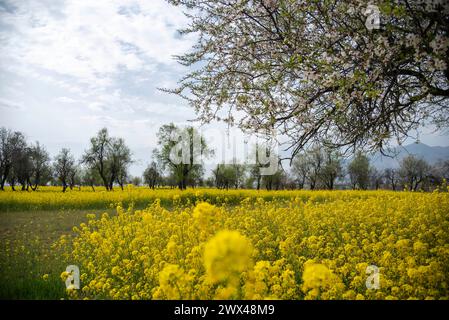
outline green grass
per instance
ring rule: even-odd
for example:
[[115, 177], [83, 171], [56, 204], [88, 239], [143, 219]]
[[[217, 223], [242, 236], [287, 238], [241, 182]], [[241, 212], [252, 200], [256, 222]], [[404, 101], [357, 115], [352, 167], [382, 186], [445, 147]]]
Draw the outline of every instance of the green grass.
[[[65, 297], [65, 284], [60, 278], [61, 272], [65, 270], [68, 263], [60, 252], [52, 245], [63, 235], [71, 235], [73, 227], [87, 221], [86, 214], [91, 213], [100, 214], [106, 211], [113, 212], [112, 210], [73, 210], [69, 211], [36, 211], [14, 212], [0, 212], [0, 299], [60, 299]], [[48, 279], [43, 279], [43, 274], [48, 274]]]

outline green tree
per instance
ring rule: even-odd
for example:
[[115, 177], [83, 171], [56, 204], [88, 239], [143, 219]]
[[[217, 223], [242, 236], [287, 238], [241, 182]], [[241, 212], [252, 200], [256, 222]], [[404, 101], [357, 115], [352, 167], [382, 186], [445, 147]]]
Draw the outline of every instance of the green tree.
[[142, 182], [142, 178], [137, 176], [133, 177], [132, 176], [131, 183], [135, 186], [141, 186]]
[[17, 183], [21, 184], [21, 190], [28, 190], [29, 182], [31, 177], [32, 165], [30, 155], [31, 155], [31, 151], [26, 141], [25, 137], [22, 133], [18, 132], [14, 132], [10, 138], [9, 155], [11, 163], [10, 164], [10, 170], [8, 176], [8, 181], [14, 191], [16, 182]]
[[302, 153], [297, 154], [292, 163], [292, 173], [294, 176], [298, 185], [299, 190], [300, 189], [304, 189], [310, 169], [310, 160], [306, 153], [302, 151]]
[[342, 159], [341, 155], [338, 150], [326, 149], [324, 151], [324, 163], [320, 175], [320, 179], [322, 183], [325, 188], [330, 190], [334, 189], [335, 180], [343, 176]]
[[37, 141], [36, 144], [30, 148], [30, 157], [32, 170], [31, 175], [31, 180], [30, 182], [32, 190], [35, 191], [41, 183], [46, 181], [51, 174], [51, 169], [49, 164], [50, 158], [49, 154], [43, 146]]
[[206, 143], [205, 138], [201, 136], [197, 130], [192, 127], [179, 128], [172, 123], [171, 124], [163, 125], [159, 130], [157, 134], [159, 147], [154, 151], [154, 155], [161, 165], [163, 170], [168, 169], [170, 173], [176, 180], [179, 189], [183, 190], [186, 189], [190, 179], [196, 181], [202, 176], [203, 168], [202, 157], [208, 157], [213, 153], [208, 147]]
[[277, 190], [284, 189], [285, 186], [287, 181], [287, 177], [285, 172], [283, 170], [279, 169], [274, 174], [270, 175], [266, 175], [262, 176], [262, 182], [267, 190]]
[[89, 149], [85, 151], [81, 162], [91, 168], [96, 169], [106, 189], [112, 191], [114, 183], [117, 182], [122, 189], [125, 182], [128, 176], [128, 167], [132, 162], [130, 149], [126, 146], [125, 141], [121, 138], [110, 137], [107, 129], [103, 128], [98, 132], [97, 136], [91, 138]]
[[368, 157], [360, 151], [355, 154], [355, 156], [348, 166], [348, 172], [353, 189], [360, 189], [365, 190], [368, 188], [370, 179], [370, 163]]
[[102, 180], [97, 169], [92, 167], [88, 167], [83, 169], [80, 175], [81, 177], [81, 184], [86, 186], [90, 186], [95, 193], [95, 186], [102, 185]]
[[390, 187], [393, 191], [395, 191], [399, 183], [399, 174], [397, 169], [390, 168], [386, 168], [384, 171], [384, 177], [385, 181]]
[[143, 174], [143, 179], [145, 184], [147, 184], [150, 188], [155, 189], [156, 185], [161, 181], [162, 175], [161, 171], [155, 161], [152, 161], [150, 165], [146, 168]]

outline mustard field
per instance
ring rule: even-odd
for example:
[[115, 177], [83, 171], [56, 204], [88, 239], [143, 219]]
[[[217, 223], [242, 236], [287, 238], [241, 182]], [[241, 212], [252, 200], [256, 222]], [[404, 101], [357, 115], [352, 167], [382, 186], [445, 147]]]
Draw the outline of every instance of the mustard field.
[[61, 187], [41, 187], [35, 192], [10, 191], [0, 192], [0, 212], [7, 211], [52, 210], [70, 210], [101, 209], [115, 207], [119, 204], [126, 207], [132, 205], [138, 208], [144, 208], [158, 199], [163, 206], [170, 206], [174, 203], [191, 205], [202, 200], [207, 201], [212, 204], [221, 204], [238, 205], [244, 198], [262, 198], [267, 201], [278, 200], [289, 200], [299, 198], [304, 201], [323, 202], [338, 198], [343, 199], [366, 197], [373, 195], [372, 191], [359, 192], [337, 191], [299, 191], [295, 190], [289, 191], [244, 190], [194, 189], [189, 189], [182, 191], [178, 189], [157, 189], [153, 190], [145, 187], [136, 187], [129, 184], [123, 191], [118, 188], [111, 192], [106, 191], [101, 187], [95, 187], [96, 193], [89, 187], [76, 188], [72, 190], [68, 189], [65, 193], [61, 193]]
[[[57, 188], [48, 187], [36, 192], [0, 192], [0, 225], [2, 245], [0, 249], [0, 294], [1, 298], [128, 299], [447, 299], [449, 295], [449, 194], [445, 192], [424, 193], [380, 191], [274, 191], [195, 189], [188, 190], [133, 188], [113, 192], [82, 190], [63, 193]], [[77, 265], [80, 271], [80, 288], [66, 287], [65, 280], [71, 276], [64, 270], [67, 265]]]

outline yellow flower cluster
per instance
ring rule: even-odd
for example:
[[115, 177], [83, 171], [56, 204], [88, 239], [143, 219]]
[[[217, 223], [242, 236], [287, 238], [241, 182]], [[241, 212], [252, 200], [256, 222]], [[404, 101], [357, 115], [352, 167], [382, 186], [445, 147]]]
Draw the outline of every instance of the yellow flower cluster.
[[130, 185], [123, 190], [117, 188], [109, 192], [100, 187], [96, 187], [95, 192], [89, 187], [75, 188], [62, 193], [60, 187], [49, 186], [41, 187], [36, 191], [25, 192], [17, 191], [13, 192], [10, 188], [6, 186], [6, 192], [0, 192], [0, 212], [9, 211], [50, 210], [73, 210], [95, 209], [104, 210], [111, 207], [113, 208], [119, 204], [128, 207], [132, 205], [136, 208], [144, 208], [158, 199], [163, 206], [189, 206], [202, 201], [215, 205], [238, 205], [245, 198], [255, 199], [261, 198], [267, 201], [290, 201], [296, 198], [304, 201], [321, 202], [328, 201], [371, 197], [377, 195], [377, 191], [359, 191], [355, 192], [341, 191], [328, 191], [292, 190], [273, 191], [261, 190], [223, 190], [206, 188], [181, 190], [177, 189], [167, 189], [163, 188], [154, 190], [146, 187], [134, 187]]
[[[92, 216], [87, 223], [75, 228], [76, 236], [70, 241], [64, 240], [61, 245], [67, 252], [67, 263], [79, 265], [81, 272], [81, 290], [71, 292], [71, 298], [150, 299], [447, 299], [449, 295], [449, 197], [447, 193], [397, 193], [384, 191], [372, 192], [319, 192], [305, 196], [300, 192], [288, 192], [278, 199], [264, 199], [260, 197], [246, 197], [237, 205], [232, 204], [212, 205], [203, 198], [193, 205], [177, 203], [169, 211], [157, 200], [145, 210], [122, 209], [119, 205], [116, 215], [103, 214], [99, 219]], [[368, 267], [373, 265], [379, 268], [379, 287], [367, 287]], [[226, 198], [223, 190], [221, 197]]]

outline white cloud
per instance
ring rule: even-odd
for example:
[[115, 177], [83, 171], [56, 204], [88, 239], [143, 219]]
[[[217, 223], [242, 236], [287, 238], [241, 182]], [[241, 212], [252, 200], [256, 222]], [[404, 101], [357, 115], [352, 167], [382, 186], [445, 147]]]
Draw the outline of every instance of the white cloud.
[[0, 108], [13, 109], [23, 109], [23, 105], [14, 101], [8, 99], [2, 98], [0, 96]]
[[71, 148], [79, 157], [91, 137], [103, 126], [107, 126], [113, 135], [124, 137], [132, 150], [140, 150], [147, 158], [156, 143], [155, 133], [160, 125], [169, 122], [183, 122], [193, 117], [193, 112], [180, 99], [159, 93], [155, 88], [173, 84], [183, 71], [171, 56], [187, 51], [194, 43], [194, 37], [177, 37], [176, 29], [184, 27], [188, 22], [179, 8], [171, 6], [165, 0], [67, 0], [63, 1], [45, 0], [0, 1], [0, 125], [24, 132], [33, 140], [40, 140], [53, 154], [63, 146]]
[[70, 77], [82, 84], [86, 84], [92, 87], [106, 87], [112, 84], [116, 76], [124, 71], [152, 70], [155, 64], [173, 64], [172, 55], [184, 52], [190, 48], [193, 42], [192, 36], [181, 39], [175, 37], [176, 28], [187, 24], [186, 19], [180, 10], [168, 5], [165, 1], [145, 0], [123, 1], [97, 0], [68, 0], [61, 3], [58, 8], [54, 3], [50, 7], [48, 1], [29, 1], [14, 2], [17, 8], [12, 12], [0, 11], [1, 22], [7, 27], [0, 32], [2, 49], [0, 55], [3, 61], [12, 60], [19, 65], [34, 68], [41, 68], [51, 72]]
[[75, 103], [78, 101], [74, 99], [69, 97], [63, 96], [61, 97], [59, 97], [55, 99], [56, 102], [65, 103]]

